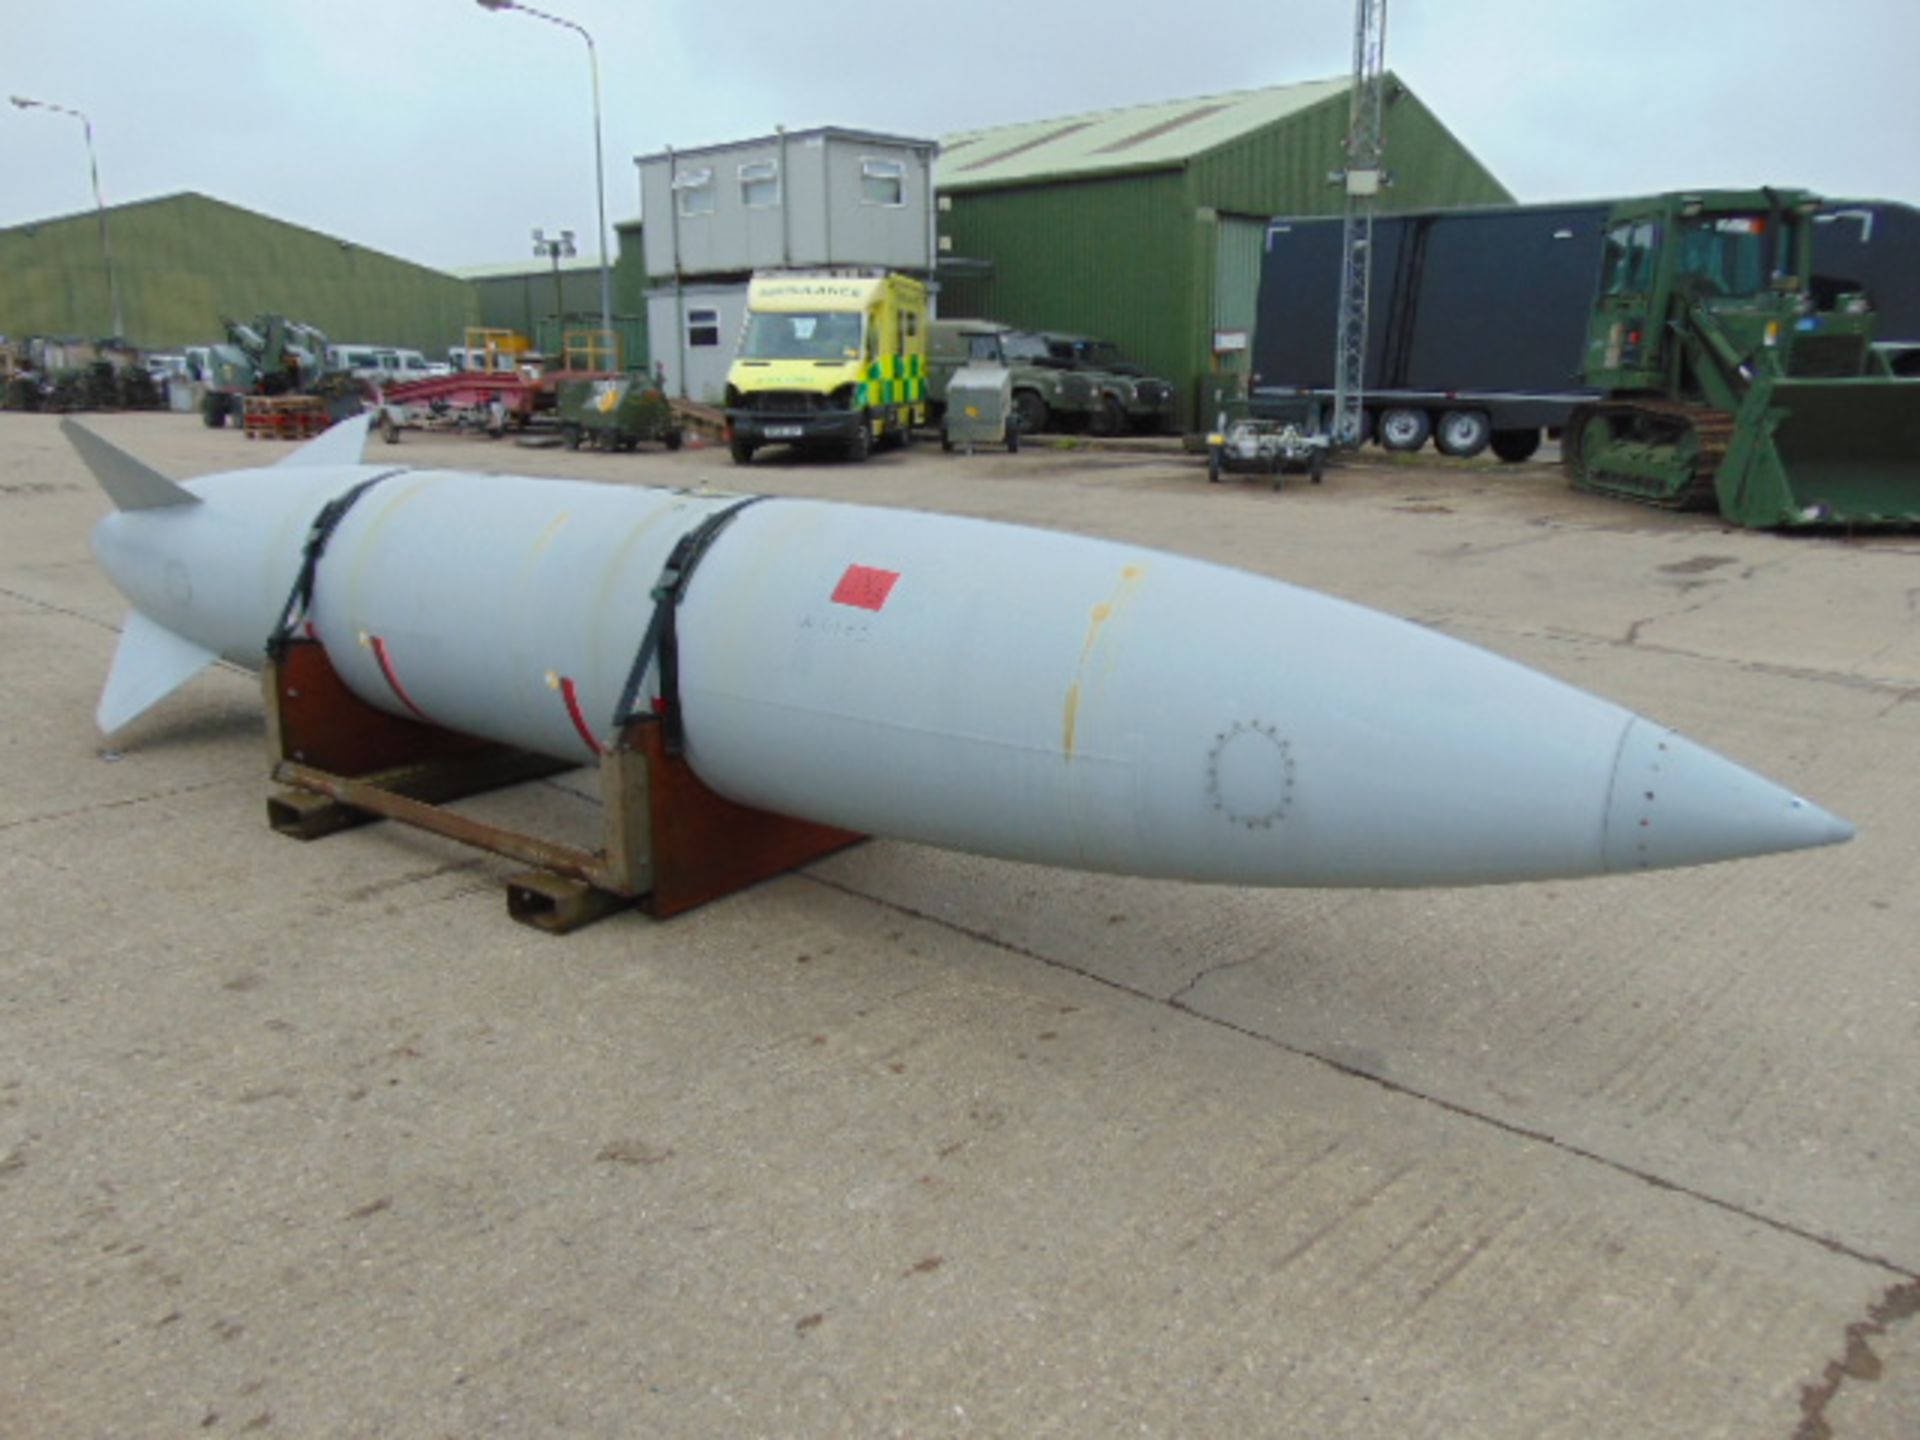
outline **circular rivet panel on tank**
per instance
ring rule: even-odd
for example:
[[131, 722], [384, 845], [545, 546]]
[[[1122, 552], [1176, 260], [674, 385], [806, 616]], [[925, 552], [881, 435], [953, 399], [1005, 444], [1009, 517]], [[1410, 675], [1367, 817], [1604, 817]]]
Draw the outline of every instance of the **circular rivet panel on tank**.
[[1237, 722], [1216, 735], [1210, 747], [1207, 762], [1207, 785], [1212, 807], [1230, 822], [1248, 829], [1270, 828], [1285, 817], [1292, 804], [1296, 766], [1290, 744], [1270, 723]]

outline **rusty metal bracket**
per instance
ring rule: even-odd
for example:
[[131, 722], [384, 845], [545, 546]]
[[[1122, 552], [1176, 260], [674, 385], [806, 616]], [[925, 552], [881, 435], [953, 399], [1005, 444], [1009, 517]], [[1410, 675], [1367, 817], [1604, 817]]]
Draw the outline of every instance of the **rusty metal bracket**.
[[268, 799], [269, 822], [278, 833], [310, 840], [385, 818], [536, 867], [507, 882], [509, 916], [548, 933], [564, 933], [631, 906], [661, 920], [801, 865], [865, 837], [731, 803], [708, 789], [679, 756], [668, 753], [664, 728], [654, 716], [630, 720], [600, 761], [604, 824], [602, 849], [593, 851], [501, 827], [444, 808], [445, 802], [575, 768], [572, 764], [377, 711], [346, 689], [318, 642], [294, 639], [268, 658], [262, 672], [274, 779], [287, 788]]

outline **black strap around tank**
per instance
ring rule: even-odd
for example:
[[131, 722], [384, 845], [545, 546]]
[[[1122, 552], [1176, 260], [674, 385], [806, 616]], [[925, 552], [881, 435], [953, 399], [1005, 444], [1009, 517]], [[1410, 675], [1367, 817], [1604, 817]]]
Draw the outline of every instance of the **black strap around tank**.
[[718, 536], [742, 510], [768, 497], [750, 496], [709, 514], [677, 540], [650, 595], [656, 606], [620, 696], [613, 722], [614, 733], [619, 735], [632, 720], [645, 673], [657, 653], [659, 661], [658, 706], [663, 726], [663, 742], [668, 753], [678, 754], [684, 742], [678, 691], [678, 652], [675, 616], [695, 570]]
[[407, 467], [398, 467], [370, 476], [329, 501], [315, 516], [303, 547], [301, 566], [275, 628], [267, 640], [266, 653], [276, 659], [280, 657], [300, 618], [306, 614], [311, 606], [318, 564], [335, 530], [357, 501], [377, 484], [395, 475], [407, 472]]

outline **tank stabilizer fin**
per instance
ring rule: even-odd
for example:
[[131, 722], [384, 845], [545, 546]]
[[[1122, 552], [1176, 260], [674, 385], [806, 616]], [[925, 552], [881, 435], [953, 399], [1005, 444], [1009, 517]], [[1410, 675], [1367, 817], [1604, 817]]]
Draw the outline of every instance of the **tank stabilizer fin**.
[[152, 509], [200, 503], [197, 496], [128, 453], [71, 419], [63, 419], [61, 430], [118, 508], [124, 511]]
[[100, 732], [109, 735], [122, 728], [213, 663], [219, 657], [212, 651], [170, 631], [137, 610], [130, 610], [95, 714]]

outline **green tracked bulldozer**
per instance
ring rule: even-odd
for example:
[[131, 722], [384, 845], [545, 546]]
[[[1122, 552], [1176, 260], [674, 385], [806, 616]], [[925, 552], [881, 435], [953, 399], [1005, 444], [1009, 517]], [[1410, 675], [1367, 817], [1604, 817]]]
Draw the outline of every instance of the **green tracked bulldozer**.
[[1610, 220], [1585, 362], [1585, 382], [1604, 397], [1576, 408], [1562, 436], [1563, 463], [1575, 487], [1676, 509], [1716, 509], [1733, 523], [1755, 528], [1920, 525], [1920, 379], [1897, 378], [1872, 359], [1873, 317], [1867, 299], [1844, 282], [1813, 275], [1811, 226], [1820, 202], [1802, 191], [1764, 190], [1665, 195], [1616, 206]]

